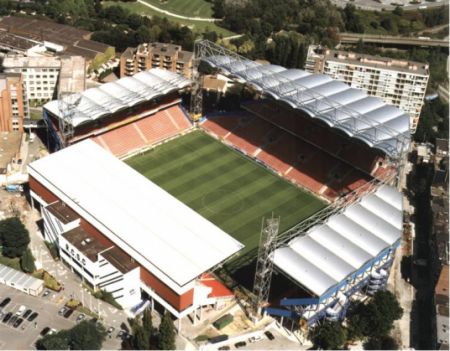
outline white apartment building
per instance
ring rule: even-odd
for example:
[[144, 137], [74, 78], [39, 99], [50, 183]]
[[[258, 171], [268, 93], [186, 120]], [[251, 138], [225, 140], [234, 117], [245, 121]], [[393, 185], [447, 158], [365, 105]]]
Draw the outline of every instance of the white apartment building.
[[61, 67], [61, 58], [55, 57], [35, 56], [29, 57], [18, 55], [6, 55], [3, 62], [4, 73], [21, 73], [23, 78], [26, 94], [30, 102], [46, 101], [54, 99], [55, 89], [57, 84], [59, 72]]
[[305, 70], [311, 73], [322, 73], [345, 82], [354, 88], [360, 89], [371, 95], [381, 98], [387, 103], [398, 107], [411, 115], [410, 125], [411, 133], [415, 133], [424, 101], [429, 75], [429, 64], [361, 54], [351, 52], [332, 50], [311, 44], [308, 50], [307, 60], [305, 66]]

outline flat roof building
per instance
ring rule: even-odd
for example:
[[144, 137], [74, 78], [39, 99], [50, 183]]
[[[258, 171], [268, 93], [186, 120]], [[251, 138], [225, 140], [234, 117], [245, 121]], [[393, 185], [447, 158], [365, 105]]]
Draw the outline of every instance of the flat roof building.
[[409, 114], [411, 118], [410, 125], [411, 133], [415, 133], [423, 104], [429, 77], [429, 65], [424, 63], [356, 53], [352, 52], [333, 50], [315, 45], [310, 45], [304, 70], [313, 73], [322, 73], [343, 81], [352, 87], [363, 90], [370, 95], [379, 97], [387, 103], [397, 106]]
[[156, 43], [144, 43], [135, 48], [127, 48], [121, 56], [120, 59], [120, 77], [129, 76], [133, 75], [138, 72], [144, 71], [153, 68], [160, 68], [179, 73], [190, 79], [192, 73], [191, 73], [193, 61], [193, 53], [188, 51], [183, 51], [181, 46], [172, 44], [162, 43], [154, 42]]
[[[131, 307], [140, 303], [140, 290], [144, 291], [179, 318], [197, 308], [208, 298], [197, 291], [196, 279], [240, 250], [244, 246], [200, 215], [118, 159], [91, 140], [87, 139], [29, 165], [31, 197], [39, 204], [44, 215], [46, 239], [58, 243], [63, 259], [94, 286], [112, 292], [114, 297], [125, 307]], [[118, 271], [116, 285], [112, 286], [100, 280], [104, 275], [102, 262], [107, 262]], [[68, 216], [60, 214], [70, 208]], [[121, 289], [119, 295], [116, 289]]]
[[16, 289], [24, 292], [30, 295], [37, 296], [43, 291], [44, 285], [44, 281], [33, 277], [32, 276], [11, 268], [0, 264], [0, 283], [7, 285]]
[[438, 281], [435, 288], [436, 317], [437, 339], [437, 349], [448, 349], [449, 345], [449, 267], [446, 263], [442, 268]]

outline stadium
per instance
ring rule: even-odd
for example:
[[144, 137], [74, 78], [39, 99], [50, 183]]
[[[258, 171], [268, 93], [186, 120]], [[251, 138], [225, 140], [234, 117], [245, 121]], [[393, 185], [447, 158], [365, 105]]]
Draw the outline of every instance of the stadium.
[[[239, 299], [248, 299], [255, 315], [262, 313], [312, 325], [323, 318], [342, 319], [351, 300], [384, 289], [396, 249], [400, 243], [403, 223], [401, 193], [395, 188], [409, 144], [409, 116], [402, 111], [328, 77], [248, 60], [207, 41], [200, 41], [195, 47], [196, 65], [192, 81], [170, 72], [154, 69], [47, 103], [44, 107], [44, 117], [56, 152], [29, 165], [31, 199], [44, 218], [44, 238], [57, 244], [63, 261], [95, 288], [109, 291], [127, 310], [138, 311], [148, 300], [162, 306], [179, 319], [208, 305], [217, 305], [239, 292]], [[202, 76], [206, 71], [221, 74], [244, 87], [251, 97], [243, 100], [235, 111], [202, 113]], [[180, 96], [191, 93], [191, 110], [194, 120], [182, 105]]]

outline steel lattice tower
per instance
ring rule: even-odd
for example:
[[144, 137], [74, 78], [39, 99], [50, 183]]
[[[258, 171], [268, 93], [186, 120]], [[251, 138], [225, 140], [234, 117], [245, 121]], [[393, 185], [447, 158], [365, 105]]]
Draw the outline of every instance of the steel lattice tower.
[[254, 305], [254, 309], [256, 312], [257, 316], [261, 316], [262, 309], [268, 300], [270, 290], [271, 280], [273, 269], [273, 257], [275, 249], [276, 249], [280, 218], [271, 216], [273, 217], [268, 219], [263, 219], [262, 227], [259, 246], [254, 283], [253, 292], [255, 296]]

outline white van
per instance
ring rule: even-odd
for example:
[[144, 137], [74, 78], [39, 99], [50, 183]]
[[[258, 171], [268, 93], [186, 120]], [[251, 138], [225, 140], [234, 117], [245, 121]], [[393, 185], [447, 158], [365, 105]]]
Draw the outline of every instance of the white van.
[[21, 305], [19, 308], [19, 309], [16, 313], [17, 316], [21, 316], [26, 310], [27, 309], [25, 305]]

